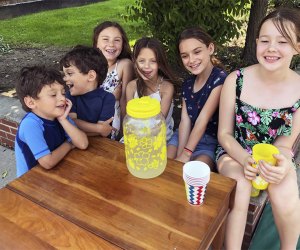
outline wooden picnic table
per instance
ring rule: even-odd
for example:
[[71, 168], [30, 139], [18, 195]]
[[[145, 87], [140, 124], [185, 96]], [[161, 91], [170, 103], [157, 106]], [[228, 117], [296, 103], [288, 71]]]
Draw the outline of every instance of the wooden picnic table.
[[[187, 202], [182, 174], [182, 163], [168, 159], [167, 167], [163, 174], [153, 179], [140, 179], [131, 175], [126, 166], [124, 148], [123, 144], [102, 137], [91, 137], [89, 146], [87, 150], [73, 149], [54, 169], [46, 170], [38, 166], [8, 184], [6, 192], [18, 194], [18, 199], [25, 199], [28, 206], [32, 206], [32, 211], [47, 211], [45, 218], [54, 217], [61, 222], [85, 232], [82, 238], [88, 236], [86, 241], [93, 243], [98, 239], [101, 247], [104, 243], [125, 249], [206, 249], [213, 243], [214, 248], [220, 249], [223, 243], [224, 235], [224, 223], [233, 201], [236, 182], [229, 178], [213, 173], [207, 188], [204, 204], [200, 206], [192, 206]], [[43, 238], [43, 232], [38, 237], [47, 243], [52, 244], [49, 238]], [[75, 232], [66, 229], [70, 237], [77, 238]], [[45, 228], [50, 224], [52, 220], [44, 220]], [[24, 213], [24, 218], [30, 217], [30, 213]], [[15, 241], [22, 241], [22, 238], [16, 237]], [[7, 219], [12, 221], [13, 215]], [[84, 249], [94, 249], [88, 246]]]
[[0, 191], [0, 227], [1, 231], [0, 236], [0, 249], [17, 249], [19, 250], [48, 249], [121, 249], [106, 241], [105, 240], [57, 215], [7, 188], [2, 188]]

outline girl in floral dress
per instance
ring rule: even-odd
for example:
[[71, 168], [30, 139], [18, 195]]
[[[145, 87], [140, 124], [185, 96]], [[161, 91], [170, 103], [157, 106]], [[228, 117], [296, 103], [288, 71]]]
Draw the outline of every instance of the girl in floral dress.
[[115, 22], [105, 21], [94, 28], [93, 46], [100, 49], [107, 60], [109, 65], [107, 76], [103, 83], [101, 87], [105, 89], [105, 90], [114, 94], [116, 99], [114, 119], [112, 125], [116, 130], [112, 132], [111, 138], [116, 139], [121, 128], [122, 119], [125, 115], [126, 99], [125, 92], [127, 83], [134, 78], [133, 65], [131, 59], [131, 52], [128, 40], [126, 34], [124, 30], [119, 24]]
[[[269, 183], [268, 191], [277, 228], [279, 233], [281, 244], [281, 249], [295, 249], [300, 231], [300, 205], [295, 167], [292, 161], [291, 149], [300, 131], [300, 113], [299, 109], [300, 103], [300, 76], [289, 68], [293, 56], [299, 54], [300, 48], [300, 18], [299, 11], [288, 9], [278, 9], [264, 18], [260, 26], [257, 38], [257, 53], [258, 64], [231, 73], [226, 80], [221, 95], [218, 137], [220, 145], [217, 150], [217, 164], [218, 170], [221, 174], [235, 179], [237, 183], [234, 205], [227, 219], [225, 235], [225, 249], [241, 249], [242, 241], [244, 233], [251, 190], [251, 182], [258, 173]], [[251, 155], [253, 146], [258, 143], [267, 143], [275, 145], [280, 150], [280, 154], [274, 156], [278, 162], [276, 168], [263, 161], [258, 163], [258, 169], [251, 166], [255, 162]]]

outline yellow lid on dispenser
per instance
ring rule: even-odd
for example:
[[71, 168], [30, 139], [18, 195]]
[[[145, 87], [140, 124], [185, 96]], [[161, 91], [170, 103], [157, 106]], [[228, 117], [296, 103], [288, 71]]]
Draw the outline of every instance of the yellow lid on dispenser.
[[126, 109], [127, 114], [132, 117], [135, 118], [143, 119], [148, 118], [155, 116], [160, 113], [161, 109], [159, 101], [155, 99], [148, 96], [143, 96], [145, 97], [131, 99], [127, 104]]

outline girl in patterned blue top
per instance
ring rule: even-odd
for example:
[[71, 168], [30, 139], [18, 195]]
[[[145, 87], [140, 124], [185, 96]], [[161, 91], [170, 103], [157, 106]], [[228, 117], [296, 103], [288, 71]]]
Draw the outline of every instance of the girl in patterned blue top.
[[128, 82], [132, 80], [134, 76], [133, 64], [131, 60], [131, 51], [127, 36], [123, 28], [118, 23], [109, 21], [105, 21], [97, 26], [94, 30], [93, 42], [93, 46], [100, 49], [107, 60], [109, 66], [106, 78], [101, 86], [105, 90], [111, 93], [113, 93], [116, 99], [114, 119], [112, 125], [116, 130], [112, 131], [111, 138], [116, 139], [121, 128], [122, 119], [125, 115], [126, 99], [125, 91]]
[[[220, 107], [220, 118], [218, 136], [221, 146], [217, 150], [217, 164], [218, 170], [221, 174], [237, 180], [237, 188], [233, 208], [228, 217], [226, 225], [225, 244], [225, 249], [241, 249], [246, 222], [251, 190], [251, 182], [258, 173], [269, 183], [268, 191], [277, 228], [279, 233], [281, 244], [281, 249], [295, 249], [300, 231], [300, 205], [296, 173], [292, 159], [291, 149], [300, 131], [300, 94], [299, 90], [300, 84], [300, 76], [289, 68], [293, 56], [299, 54], [300, 48], [300, 16], [299, 11], [288, 9], [278, 9], [264, 18], [259, 28], [256, 52], [258, 63], [230, 74], [226, 80], [221, 94]], [[277, 167], [272, 166], [266, 162], [260, 161], [257, 169], [251, 166], [255, 162], [251, 155], [253, 145], [258, 143], [266, 143], [273, 144], [280, 150], [280, 154], [274, 156], [277, 160]]]
[[178, 47], [179, 52], [183, 65], [192, 75], [183, 83], [182, 92], [182, 103], [181, 120], [179, 126], [179, 130], [175, 132], [168, 144], [168, 157], [184, 162], [191, 160], [200, 160], [208, 164], [212, 169], [214, 168], [215, 150], [217, 143], [218, 109], [219, 99], [221, 91], [222, 85], [227, 75], [225, 71], [218, 67], [220, 64], [213, 55], [215, 51], [215, 46], [211, 37], [205, 32], [199, 28], [191, 28], [183, 31], [179, 36]]

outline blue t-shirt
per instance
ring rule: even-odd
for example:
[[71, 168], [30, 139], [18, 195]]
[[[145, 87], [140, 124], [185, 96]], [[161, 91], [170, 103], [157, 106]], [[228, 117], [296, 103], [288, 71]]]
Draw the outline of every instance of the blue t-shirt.
[[96, 123], [99, 121], [105, 121], [114, 116], [115, 108], [115, 98], [113, 94], [106, 91], [102, 88], [98, 88], [94, 90], [87, 93], [83, 95], [75, 96], [71, 96], [68, 91], [67, 96], [72, 102], [72, 107], [70, 112], [77, 113], [77, 118], [91, 123]]
[[[22, 175], [33, 167], [38, 164], [38, 159], [44, 156], [49, 154], [62, 144], [65, 140], [71, 141], [70, 137], [66, 134], [63, 128], [56, 118], [54, 121], [42, 118], [31, 112], [30, 112], [25, 115], [20, 124], [17, 133], [15, 141], [15, 153], [17, 169], [17, 177]], [[67, 119], [73, 124], [75, 123], [69, 118]]]
[[[191, 76], [191, 77], [184, 81], [182, 89], [182, 96], [184, 99], [186, 104], [187, 112], [191, 121], [193, 128], [196, 121], [201, 111], [209, 97], [213, 89], [218, 86], [223, 84], [228, 74], [220, 68], [214, 67], [207, 81], [203, 87], [199, 91], [194, 93], [193, 88], [194, 90], [194, 85], [196, 77], [195, 75]], [[215, 137], [217, 136], [218, 122], [218, 108], [211, 118], [207, 125], [205, 133]]]

